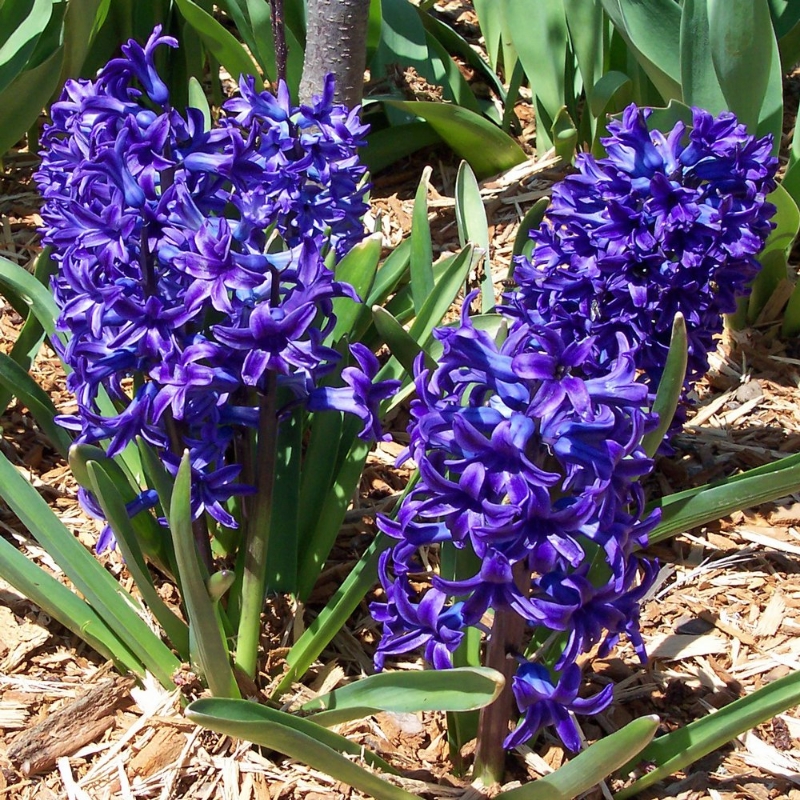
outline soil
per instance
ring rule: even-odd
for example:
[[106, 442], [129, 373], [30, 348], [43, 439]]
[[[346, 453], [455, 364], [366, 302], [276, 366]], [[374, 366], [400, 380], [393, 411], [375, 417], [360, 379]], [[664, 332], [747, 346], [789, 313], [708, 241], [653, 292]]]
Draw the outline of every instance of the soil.
[[[104, 798], [202, 798], [226, 800], [357, 798], [362, 795], [303, 765], [195, 727], [181, 716], [180, 698], [195, 689], [135, 685], [0, 580], [0, 797], [33, 800]], [[651, 660], [642, 667], [627, 643], [603, 660], [590, 653], [584, 660], [588, 691], [614, 682], [616, 701], [608, 711], [581, 724], [589, 743], [644, 714], [658, 714], [664, 732], [706, 715], [800, 667], [800, 486], [796, 494], [685, 533], [655, 548], [662, 572], [643, 609], [642, 629]], [[659, 459], [650, 494], [675, 492], [795, 453], [800, 445], [800, 356], [796, 342], [780, 338], [780, 308], [771, 308], [751, 330], [725, 335], [711, 361], [712, 369], [699, 388], [696, 407], [672, 457]], [[641, 796], [724, 800], [800, 798], [800, 709], [791, 709]], [[272, 598], [265, 617], [265, 657], [259, 685], [266, 691], [279, 675], [286, 648], [345, 575], [374, 535], [373, 516], [402, 489], [410, 473], [393, 465], [406, 440], [403, 412], [388, 422], [394, 438], [374, 450], [333, 555], [307, 608], [298, 608], [284, 598]], [[450, 774], [443, 716], [383, 714], [345, 727], [342, 732], [393, 762], [405, 775], [404, 787], [424, 797], [473, 798], [485, 796]], [[413, 199], [423, 167], [433, 167], [428, 196], [435, 258], [458, 249], [453, 196], [458, 161], [444, 149], [432, 149], [405, 160], [374, 180], [371, 210], [388, 250], [408, 234]], [[0, 447], [86, 547], [93, 548], [100, 527], [80, 511], [71, 474], [21, 404], [14, 400], [2, 417]], [[554, 157], [544, 157], [482, 184], [491, 238], [490, 261], [498, 293], [508, 272], [512, 246], [522, 215], [565, 171]], [[7, 157], [0, 181], [0, 256], [26, 265], [37, 252], [38, 201], [29, 179], [35, 160], [22, 146]], [[378, 629], [363, 603], [296, 691], [306, 698], [370, 671]], [[552, 736], [545, 734], [509, 755], [510, 787], [557, 769], [569, 756]], [[73, 407], [58, 360], [44, 347], [31, 372], [63, 412]], [[0, 505], [0, 534], [58, 577], [61, 573], [6, 507]], [[0, 307], [0, 348], [10, 350], [22, 321], [9, 306]], [[475, 24], [469, 9], [456, 2], [439, 4], [466, 28]], [[527, 103], [519, 104], [523, 143], [531, 150], [533, 124]], [[112, 551], [101, 558], [127, 587], [131, 583], [119, 556]], [[596, 799], [625, 784], [617, 779], [587, 795]], [[409, 658], [395, 667], [418, 670], [422, 663]]]

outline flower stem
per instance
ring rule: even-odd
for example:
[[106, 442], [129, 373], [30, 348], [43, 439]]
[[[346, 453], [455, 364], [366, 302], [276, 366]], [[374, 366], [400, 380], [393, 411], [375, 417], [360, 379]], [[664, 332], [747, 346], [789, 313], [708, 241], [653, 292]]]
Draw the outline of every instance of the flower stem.
[[[496, 610], [486, 653], [485, 665], [502, 673], [505, 679], [505, 685], [501, 693], [495, 701], [481, 710], [478, 726], [477, 743], [473, 776], [481, 781], [486, 787], [503, 782], [506, 754], [503, 743], [508, 733], [514, 707], [514, 698], [511, 682], [517, 668], [516, 656], [525, 630], [525, 620], [511, 608], [501, 608]], [[514, 567], [515, 580], [520, 591], [525, 591], [524, 582], [530, 583], [530, 577], [523, 562]]]
[[265, 392], [260, 401], [256, 472], [256, 493], [247, 504], [250, 508], [246, 522], [244, 566], [241, 594], [241, 607], [235, 664], [250, 677], [255, 679], [261, 626], [261, 618], [266, 588], [266, 560], [269, 541], [276, 459], [277, 423], [277, 374], [269, 370], [266, 379]]
[[283, 0], [270, 0], [271, 18], [272, 28], [275, 50], [277, 81], [286, 81], [287, 63], [287, 50], [284, 23], [284, 4]]

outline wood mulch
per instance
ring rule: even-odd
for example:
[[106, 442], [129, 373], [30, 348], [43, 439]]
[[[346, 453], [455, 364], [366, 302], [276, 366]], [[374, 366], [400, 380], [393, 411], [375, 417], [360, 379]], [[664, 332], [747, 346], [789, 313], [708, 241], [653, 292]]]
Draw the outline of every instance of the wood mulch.
[[[195, 727], [181, 715], [181, 699], [191, 689], [135, 685], [0, 580], [0, 797], [18, 800], [169, 798], [226, 800], [314, 800], [361, 797], [359, 793], [303, 765]], [[664, 732], [704, 716], [800, 666], [800, 486], [796, 494], [686, 533], [655, 548], [662, 567], [658, 582], [643, 608], [642, 629], [651, 660], [642, 668], [626, 643], [607, 658], [585, 657], [587, 678], [598, 688], [613, 680], [617, 702], [606, 712], [581, 724], [589, 742], [644, 714], [658, 714]], [[797, 451], [800, 444], [800, 350], [778, 336], [779, 309], [771, 309], [753, 330], [728, 335], [712, 359], [712, 371], [698, 390], [698, 405], [671, 458], [660, 460], [650, 489], [665, 493], [724, 477]], [[800, 709], [791, 709], [641, 796], [646, 798], [800, 800]], [[375, 449], [337, 547], [306, 610], [277, 597], [268, 609], [263, 689], [279, 674], [282, 657], [307, 618], [339, 584], [373, 534], [372, 513], [403, 488], [409, 472], [392, 466], [406, 439], [402, 412], [391, 423], [394, 440]], [[440, 714], [381, 715], [343, 727], [343, 732], [396, 764], [406, 774], [405, 788], [427, 798], [474, 798], [485, 796], [449, 774], [444, 722]], [[408, 233], [414, 194], [424, 163], [433, 167], [428, 199], [436, 257], [458, 249], [453, 197], [457, 162], [444, 150], [431, 150], [400, 164], [374, 182], [372, 214], [389, 249]], [[15, 401], [1, 419], [0, 447], [84, 545], [92, 548], [99, 529], [79, 508], [70, 471], [49, 446], [24, 407]], [[563, 173], [554, 158], [530, 162], [481, 186], [492, 234], [490, 257], [498, 293], [510, 267], [511, 249], [521, 216]], [[22, 149], [8, 158], [0, 183], [0, 255], [26, 265], [37, 251], [37, 201], [29, 181], [33, 159]], [[341, 682], [369, 672], [378, 630], [363, 603], [306, 679], [297, 696], [330, 690]], [[509, 756], [511, 786], [555, 770], [569, 757], [549, 733]], [[0, 533], [56, 576], [61, 572], [4, 506], [0, 505]], [[72, 405], [57, 359], [44, 350], [32, 372], [63, 411]], [[9, 350], [20, 320], [11, 308], [0, 306], [0, 348]], [[104, 555], [104, 564], [129, 587], [131, 582], [117, 554]], [[606, 797], [621, 781], [591, 791], [590, 798]], [[404, 661], [402, 668], [421, 669], [420, 661]], [[533, 128], [528, 120], [523, 138], [530, 142]]]

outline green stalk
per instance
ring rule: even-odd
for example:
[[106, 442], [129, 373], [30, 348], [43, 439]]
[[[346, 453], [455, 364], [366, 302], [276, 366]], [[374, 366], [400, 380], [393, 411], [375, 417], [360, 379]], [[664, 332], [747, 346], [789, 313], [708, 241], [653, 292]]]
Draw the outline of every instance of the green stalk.
[[236, 666], [255, 679], [261, 625], [261, 617], [266, 589], [266, 563], [269, 541], [277, 453], [276, 446], [278, 429], [277, 410], [277, 377], [275, 371], [269, 371], [267, 375], [265, 393], [260, 402], [256, 472], [256, 493], [248, 505], [252, 507], [246, 523], [244, 563], [241, 593], [241, 610], [239, 621], [236, 658]]

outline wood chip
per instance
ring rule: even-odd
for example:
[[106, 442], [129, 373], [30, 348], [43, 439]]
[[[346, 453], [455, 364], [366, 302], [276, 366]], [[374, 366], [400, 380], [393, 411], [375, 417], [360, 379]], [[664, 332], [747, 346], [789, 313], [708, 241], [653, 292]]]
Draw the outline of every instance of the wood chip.
[[770, 636], [774, 636], [780, 627], [786, 611], [786, 606], [783, 595], [779, 590], [776, 590], [759, 618], [754, 631], [755, 635], [759, 637]]
[[717, 654], [727, 652], [729, 648], [729, 643], [727, 639], [721, 636], [710, 634], [696, 636], [688, 635], [672, 634], [653, 638], [647, 644], [647, 651], [651, 659], [669, 660], [686, 659], [696, 656]]
[[116, 677], [104, 680], [81, 697], [64, 706], [37, 725], [19, 734], [12, 742], [7, 755], [25, 776], [51, 769], [60, 757], [70, 755], [86, 744], [95, 740], [106, 730], [114, 724], [116, 707], [127, 697], [135, 681], [131, 678]]

